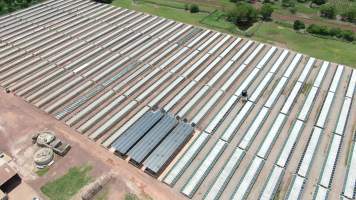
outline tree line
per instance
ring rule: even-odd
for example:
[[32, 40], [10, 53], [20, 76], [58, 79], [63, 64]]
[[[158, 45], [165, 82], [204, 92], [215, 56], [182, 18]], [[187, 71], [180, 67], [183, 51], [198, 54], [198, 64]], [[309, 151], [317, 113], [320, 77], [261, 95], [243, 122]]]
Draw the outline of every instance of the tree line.
[[311, 34], [324, 36], [333, 37], [351, 42], [355, 40], [356, 38], [355, 34], [350, 30], [343, 30], [339, 28], [333, 27], [329, 27], [321, 25], [314, 24], [310, 24], [307, 28], [305, 25], [302, 21], [298, 20], [296, 20], [293, 25], [293, 28], [298, 31], [302, 31], [305, 29], [306, 32]]
[[[335, 3], [332, 3], [327, 0], [297, 0], [297, 2], [304, 3], [306, 3], [310, 1], [310, 7], [318, 7], [320, 12], [320, 16], [326, 18], [331, 19], [335, 19], [338, 13], [337, 14], [337, 9], [335, 5]], [[341, 20], [346, 21], [353, 23], [356, 23], [356, 6], [352, 5], [351, 2], [355, 0], [349, 0], [351, 5], [347, 8], [341, 11], [339, 11], [339, 14], [341, 18]], [[296, 12], [295, 4], [295, 0], [282, 0], [282, 6], [289, 9], [292, 13]]]
[[8, 13], [21, 9], [26, 8], [32, 5], [42, 1], [43, 0], [0, 0], [0, 14], [4, 14]]

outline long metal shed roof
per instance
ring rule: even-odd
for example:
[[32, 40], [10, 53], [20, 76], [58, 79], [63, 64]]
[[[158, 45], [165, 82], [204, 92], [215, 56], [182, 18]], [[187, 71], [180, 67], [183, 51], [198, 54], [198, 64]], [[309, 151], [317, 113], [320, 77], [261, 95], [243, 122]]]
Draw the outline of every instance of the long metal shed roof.
[[169, 160], [173, 158], [174, 154], [181, 148], [190, 137], [191, 136], [193, 132], [193, 128], [190, 124], [184, 123], [179, 123], [172, 131], [160, 144], [149, 156], [144, 162], [144, 166], [152, 172], [157, 174], [165, 165]]
[[145, 134], [141, 140], [137, 142], [133, 148], [127, 153], [128, 156], [137, 163], [141, 163], [159, 143], [166, 135], [170, 133], [170, 132], [178, 122], [175, 118], [174, 116], [167, 114], [152, 128]]
[[157, 112], [148, 112], [145, 114], [134, 124], [127, 130], [112, 144], [112, 148], [113, 148], [118, 152], [122, 154], [126, 154], [129, 149], [156, 123], [160, 120], [163, 115], [164, 114], [160, 111], [155, 111]]

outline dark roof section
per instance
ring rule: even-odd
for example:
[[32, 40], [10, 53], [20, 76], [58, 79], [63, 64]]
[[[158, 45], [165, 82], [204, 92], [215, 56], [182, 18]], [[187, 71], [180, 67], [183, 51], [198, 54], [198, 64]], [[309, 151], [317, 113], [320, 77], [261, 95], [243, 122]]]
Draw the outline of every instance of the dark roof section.
[[146, 166], [146, 170], [148, 170], [152, 174], [159, 174], [160, 172], [167, 164], [169, 162], [173, 159], [175, 155], [185, 144], [187, 140], [191, 137], [194, 129], [190, 124], [184, 123], [180, 123], [161, 143], [150, 155], [144, 162], [143, 165]]
[[154, 111], [152, 112], [148, 112], [144, 114], [141, 118], [128, 129], [112, 144], [112, 148], [114, 148], [116, 152], [120, 153], [121, 154], [125, 154], [129, 151], [131, 147], [137, 143], [145, 134], [148, 131], [162, 118], [163, 114], [161, 111]]
[[169, 133], [177, 124], [178, 123], [177, 119], [174, 116], [167, 114], [146, 134], [145, 134], [143, 138], [127, 153], [131, 158], [131, 160], [136, 162], [137, 163], [141, 163], [152, 151]]
[[12, 178], [18, 174], [6, 163], [0, 166], [0, 188], [3, 185]]

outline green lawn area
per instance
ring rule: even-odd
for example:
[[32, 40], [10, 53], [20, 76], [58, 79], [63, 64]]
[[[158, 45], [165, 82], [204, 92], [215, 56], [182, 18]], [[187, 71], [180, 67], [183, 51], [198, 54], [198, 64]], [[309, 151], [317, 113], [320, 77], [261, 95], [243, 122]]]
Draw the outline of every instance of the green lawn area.
[[318, 13], [318, 9], [317, 8], [313, 8], [309, 7], [309, 2], [305, 3], [302, 3], [296, 2], [295, 7], [296, 5], [297, 11], [297, 12], [307, 14], [316, 14]]
[[285, 45], [289, 48], [294, 50], [314, 57], [331, 61], [348, 65], [356, 67], [356, 58], [355, 54], [356, 50], [356, 45], [351, 43], [316, 37], [306, 34], [298, 33], [291, 29], [286, 27], [280, 26], [272, 22], [263, 23], [253, 37], [253, 39], [264, 42], [269, 43], [280, 43]]
[[237, 33], [237, 27], [232, 23], [225, 20], [225, 13], [221, 11], [215, 11], [210, 15], [200, 21], [200, 25], [223, 32], [233, 34]]
[[[192, 2], [188, 0], [179, 0], [175, 1], [171, 0], [137, 0], [134, 4], [132, 0], [115, 0], [112, 5], [152, 14], [166, 18], [171, 19], [185, 23], [204, 27], [231, 34], [243, 36], [249, 35], [254, 32], [252, 39], [259, 41], [278, 45], [281, 44], [295, 51], [321, 59], [356, 67], [356, 56], [354, 56], [354, 52], [356, 52], [356, 47], [355, 43], [351, 43], [329, 39], [316, 37], [311, 35], [298, 33], [293, 30], [291, 25], [282, 24], [282, 25], [275, 22], [262, 23], [253, 27], [249, 30], [245, 32], [238, 30], [235, 25], [225, 20], [224, 15], [226, 14], [221, 10], [214, 11], [210, 14], [206, 12], [202, 12], [194, 14], [184, 10], [184, 6], [186, 2]], [[196, 4], [204, 4], [206, 9], [211, 9], [232, 4], [228, 0], [218, 0], [211, 2], [211, 8], [208, 8], [208, 4], [199, 0]], [[316, 10], [313, 10], [307, 12], [313, 12]], [[298, 4], [298, 6], [304, 6]]]
[[88, 172], [90, 172], [92, 167], [87, 165], [86, 166], [74, 167], [69, 169], [67, 173], [61, 177], [53, 181], [49, 182], [43, 186], [41, 187], [41, 191], [51, 200], [69, 200], [73, 196], [84, 186], [88, 184], [91, 180], [92, 179]]
[[139, 198], [136, 194], [130, 193], [126, 193], [128, 194], [125, 194], [124, 200], [141, 200]]
[[134, 4], [132, 0], [114, 0], [113, 5], [125, 8], [139, 11], [148, 13], [166, 18], [175, 20], [190, 24], [196, 25], [200, 25], [199, 21], [203, 19], [205, 17], [209, 15], [209, 13], [199, 13], [193, 14], [183, 9], [178, 9], [166, 6], [161, 6], [150, 3], [143, 1], [138, 1]]
[[[310, 8], [307, 3], [302, 3], [296, 2], [295, 5], [296, 11], [297, 13], [301, 13], [309, 15], [312, 14], [316, 14], [318, 13], [318, 9], [314, 8]], [[292, 14], [289, 9], [282, 6], [281, 3], [277, 2], [273, 4], [272, 5], [276, 13], [283, 15], [292, 15]]]

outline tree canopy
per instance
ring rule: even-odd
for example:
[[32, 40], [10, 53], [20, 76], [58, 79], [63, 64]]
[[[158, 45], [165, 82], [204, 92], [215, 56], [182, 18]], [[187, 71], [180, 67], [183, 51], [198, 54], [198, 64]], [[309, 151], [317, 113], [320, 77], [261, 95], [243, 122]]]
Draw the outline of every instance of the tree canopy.
[[296, 31], [297, 30], [305, 29], [305, 25], [303, 21], [297, 20], [295, 21], [294, 22], [293, 27]]
[[244, 27], [252, 25], [253, 23], [257, 21], [258, 15], [258, 13], [256, 9], [250, 4], [243, 2], [239, 2], [234, 9], [231, 10], [228, 15], [228, 19], [237, 25], [241, 27]]
[[0, 14], [5, 14], [17, 10], [29, 7], [30, 6], [41, 1], [42, 0], [16, 0], [18, 1], [12, 0], [0, 0]]
[[260, 13], [262, 17], [263, 20], [270, 20], [273, 12], [274, 11], [273, 7], [269, 4], [264, 4], [261, 8]]
[[190, 12], [193, 13], [198, 13], [200, 10], [198, 5], [194, 4], [190, 6]]
[[329, 4], [325, 4], [320, 7], [320, 12], [321, 16], [326, 18], [333, 19], [336, 17], [336, 7], [333, 5]]
[[351, 7], [347, 9], [341, 14], [342, 18], [342, 20], [354, 23], [356, 23], [356, 6], [352, 6], [354, 7]]

